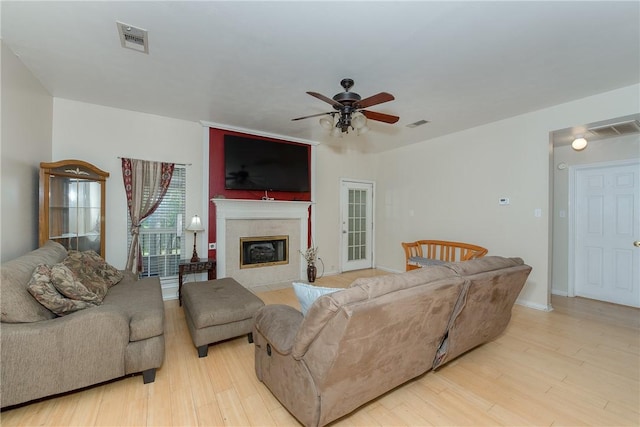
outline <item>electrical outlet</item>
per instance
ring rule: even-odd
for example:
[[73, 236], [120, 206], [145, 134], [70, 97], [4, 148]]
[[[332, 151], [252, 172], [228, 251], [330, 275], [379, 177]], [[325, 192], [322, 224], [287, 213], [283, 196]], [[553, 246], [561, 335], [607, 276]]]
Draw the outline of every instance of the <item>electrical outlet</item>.
[[208, 248], [210, 250], [216, 250], [217, 248], [217, 244], [215, 243], [209, 243]]

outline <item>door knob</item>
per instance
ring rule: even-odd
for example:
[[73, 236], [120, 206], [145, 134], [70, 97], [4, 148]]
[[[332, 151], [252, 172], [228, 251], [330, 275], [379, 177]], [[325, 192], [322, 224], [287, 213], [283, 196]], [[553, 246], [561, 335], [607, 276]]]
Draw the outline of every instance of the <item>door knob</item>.
[[636, 240], [637, 241], [634, 241], [633, 245], [636, 247], [640, 247], [640, 241]]

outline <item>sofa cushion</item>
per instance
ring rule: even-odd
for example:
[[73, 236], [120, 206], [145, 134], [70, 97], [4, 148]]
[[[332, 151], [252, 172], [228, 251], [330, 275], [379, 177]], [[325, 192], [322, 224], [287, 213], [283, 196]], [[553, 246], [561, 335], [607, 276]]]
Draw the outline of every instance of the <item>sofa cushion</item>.
[[70, 299], [65, 297], [56, 289], [51, 281], [51, 267], [40, 263], [36, 268], [28, 285], [28, 290], [37, 301], [57, 315], [61, 316], [83, 309], [91, 307], [95, 307], [95, 305], [88, 302]]
[[73, 299], [92, 303], [98, 305], [102, 302], [102, 298], [98, 295], [90, 290], [82, 283], [74, 272], [69, 269], [66, 265], [59, 263], [51, 267], [51, 280], [56, 289], [62, 294], [67, 297]]
[[[399, 290], [420, 285], [440, 279], [453, 276], [454, 274], [451, 270], [442, 266], [434, 266], [427, 269], [417, 269], [404, 273], [359, 278], [350, 284], [349, 288], [360, 287], [364, 293], [364, 298], [371, 298]], [[350, 294], [350, 298], [361, 298], [356, 294]], [[343, 302], [353, 302], [356, 300], [351, 300]]]
[[487, 272], [516, 266], [523, 265], [524, 261], [520, 258], [515, 257], [513, 258], [508, 258], [497, 256], [489, 256], [481, 258], [465, 261], [445, 264], [445, 267], [454, 271], [461, 276], [467, 276], [483, 272]]
[[465, 288], [451, 317], [446, 338], [442, 343], [434, 360], [433, 367], [434, 369], [473, 348], [497, 337], [505, 330], [511, 318], [512, 308], [527, 280], [532, 267], [523, 263], [522, 259], [518, 258], [486, 257], [479, 259], [466, 261], [452, 266], [460, 272], [460, 276], [465, 280]]
[[313, 303], [316, 299], [323, 295], [335, 292], [342, 289], [336, 288], [329, 288], [316, 286], [304, 283], [300, 283], [294, 282], [293, 287], [295, 294], [301, 306], [301, 312], [305, 316], [309, 308]]
[[160, 283], [158, 277], [149, 277], [137, 280], [128, 277], [109, 289], [101, 307], [112, 307], [116, 310], [125, 314], [129, 320], [129, 342], [139, 341], [164, 334], [164, 305]]
[[55, 318], [55, 314], [43, 306], [28, 292], [27, 287], [33, 272], [38, 264], [45, 264], [52, 265], [60, 262], [66, 257], [67, 251], [61, 244], [49, 240], [45, 245], [31, 252], [3, 264], [0, 268], [0, 302], [1, 312], [0, 321], [10, 323], [22, 323], [40, 321]]
[[108, 289], [123, 279], [123, 273], [108, 263], [94, 251], [88, 251], [80, 252], [72, 250], [63, 261], [63, 264], [69, 268], [80, 282], [88, 289], [97, 295], [101, 300], [106, 294]]

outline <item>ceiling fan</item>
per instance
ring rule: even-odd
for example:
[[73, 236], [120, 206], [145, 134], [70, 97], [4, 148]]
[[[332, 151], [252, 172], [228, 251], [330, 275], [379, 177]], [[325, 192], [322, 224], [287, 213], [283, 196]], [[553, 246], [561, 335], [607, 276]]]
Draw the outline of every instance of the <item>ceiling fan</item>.
[[[365, 108], [394, 100], [394, 96], [386, 92], [381, 92], [375, 95], [362, 99], [360, 95], [349, 90], [354, 84], [353, 80], [349, 78], [345, 78], [340, 81], [340, 85], [346, 90], [330, 98], [315, 92], [307, 92], [309, 95], [331, 104], [336, 111], [316, 114], [292, 119], [292, 121], [300, 120], [313, 117], [326, 116], [320, 119], [320, 125], [327, 129], [332, 129], [333, 135], [341, 136], [344, 133], [348, 133], [349, 129], [356, 130], [359, 135], [369, 130], [366, 124], [368, 119], [391, 124], [395, 123], [399, 120], [398, 116], [365, 110]], [[335, 122], [335, 116], [339, 116], [337, 122]]]

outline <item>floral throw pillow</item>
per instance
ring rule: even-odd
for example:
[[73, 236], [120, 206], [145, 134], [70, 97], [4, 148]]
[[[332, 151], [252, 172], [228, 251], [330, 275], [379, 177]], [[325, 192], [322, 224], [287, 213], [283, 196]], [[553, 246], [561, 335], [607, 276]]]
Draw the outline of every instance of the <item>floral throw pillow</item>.
[[62, 316], [76, 311], [95, 306], [94, 304], [87, 302], [69, 299], [65, 297], [56, 289], [51, 281], [51, 267], [47, 265], [41, 264], [36, 267], [28, 284], [27, 289], [36, 300], [45, 307], [57, 315]]
[[123, 273], [111, 266], [94, 251], [87, 251], [81, 252], [70, 250], [68, 256], [61, 262], [73, 272], [77, 279], [81, 281], [85, 287], [103, 299], [109, 288], [123, 279]]
[[92, 303], [97, 305], [101, 304], [103, 296], [102, 297], [87, 288], [80, 280], [66, 265], [60, 263], [51, 267], [51, 280], [56, 289], [63, 295], [69, 298], [76, 300]]
[[120, 282], [124, 278], [123, 272], [109, 264], [99, 255], [94, 251], [86, 251], [81, 253], [83, 260], [89, 265], [93, 266], [95, 273], [107, 283], [108, 283], [110, 287]]

